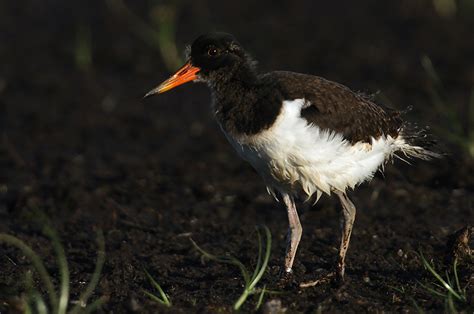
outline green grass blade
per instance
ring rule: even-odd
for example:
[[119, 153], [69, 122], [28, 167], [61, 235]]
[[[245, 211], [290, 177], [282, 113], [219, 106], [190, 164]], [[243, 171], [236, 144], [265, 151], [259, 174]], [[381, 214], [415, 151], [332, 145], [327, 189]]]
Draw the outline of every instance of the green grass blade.
[[24, 302], [24, 312], [22, 313], [27, 314], [33, 314], [33, 312], [31, 306], [28, 302]]
[[455, 297], [459, 300], [462, 300], [462, 297], [442, 278], [430, 264], [425, 258], [423, 254], [420, 252], [421, 257], [424, 265], [426, 269], [428, 269], [437, 280], [441, 283], [443, 287], [451, 293], [452, 293], [454, 297]]
[[58, 307], [57, 314], [65, 314], [67, 309], [69, 298], [69, 271], [64, 249], [60, 242], [59, 238], [54, 230], [48, 226], [44, 226], [44, 233], [50, 238], [57, 257], [58, 264], [60, 275], [60, 290]]
[[443, 86], [440, 78], [433, 65], [431, 60], [428, 56], [424, 55], [421, 59], [421, 63], [425, 71], [432, 82], [432, 86], [430, 86], [429, 91], [432, 101], [438, 112], [442, 113], [450, 122], [450, 126], [454, 129], [456, 134], [458, 134], [462, 131], [459, 118], [456, 112], [445, 100], [441, 95], [440, 91], [443, 92]]
[[197, 250], [206, 258], [210, 260], [213, 260], [217, 262], [231, 264], [237, 266], [240, 270], [246, 284], [247, 286], [247, 283], [251, 281], [250, 280], [249, 274], [246, 267], [237, 259], [231, 256], [217, 256], [210, 253], [206, 251], [201, 248], [191, 239], [190, 240], [191, 242], [195, 248]]
[[33, 314], [33, 309], [32, 311], [31, 306], [28, 302], [28, 300], [24, 300], [22, 304], [23, 304], [23, 314]]
[[0, 241], [16, 247], [21, 251], [29, 258], [40, 277], [48, 293], [48, 296], [53, 309], [58, 309], [58, 301], [54, 287], [52, 282], [51, 277], [45, 267], [43, 262], [39, 256], [26, 244], [18, 238], [10, 235], [4, 234], [0, 234]]
[[448, 293], [446, 300], [447, 306], [448, 311], [446, 312], [453, 313], [458, 313], [458, 312], [455, 307], [454, 303], [453, 296], [452, 294]]
[[[258, 254], [257, 263], [254, 270], [253, 274], [250, 280], [251, 281], [253, 281], [256, 277], [261, 266], [262, 260], [262, 249], [263, 251], [262, 245], [262, 241], [260, 232], [258, 228], [256, 228], [258, 241]], [[246, 282], [246, 284], [249, 284], [251, 282]]]
[[405, 288], [403, 286], [400, 288], [390, 285], [388, 285], [386, 286], [402, 294], [405, 294]]
[[152, 293], [148, 291], [143, 289], [142, 291], [152, 300], [156, 302], [165, 306], [170, 307], [171, 305], [171, 304], [162, 299], [161, 299]]
[[158, 27], [153, 27], [143, 20], [132, 11], [130, 9], [123, 0], [106, 0], [108, 7], [115, 11], [127, 21], [135, 34], [144, 41], [144, 43], [159, 51], [167, 68], [172, 71], [176, 70], [183, 63], [176, 47], [175, 36], [176, 12], [177, 8], [176, 5], [161, 5], [158, 10], [159, 11], [157, 16], [153, 16]]
[[[472, 88], [471, 91], [468, 104], [468, 116], [469, 132], [468, 136], [471, 142], [470, 144], [474, 146], [474, 88]], [[474, 152], [472, 152], [471, 153], [474, 157]], [[474, 150], [474, 147], [472, 147], [473, 148]]]
[[27, 271], [25, 275], [25, 284], [27, 295], [26, 306], [25, 313], [33, 313], [30, 303], [33, 303], [36, 307], [36, 312], [34, 312], [34, 313], [43, 314], [47, 314], [48, 310], [46, 305], [42, 297], [35, 288], [33, 284], [33, 276], [31, 271]]
[[428, 75], [430, 79], [434, 84], [436, 87], [441, 88], [442, 86], [441, 80], [438, 75], [433, 65], [431, 60], [427, 55], [423, 55], [421, 59], [421, 63], [425, 71]]
[[449, 275], [448, 270], [445, 270], [445, 272], [446, 280], [449, 286], [453, 287], [453, 285], [451, 281], [451, 279]]
[[264, 229], [266, 237], [266, 242], [265, 253], [264, 257], [263, 262], [256, 277], [253, 280], [249, 286], [249, 287], [251, 291], [260, 280], [264, 273], [267, 267], [270, 258], [271, 248], [271, 242], [272, 244], [270, 229], [269, 231], [268, 227], [264, 226]]
[[444, 298], [447, 295], [443, 293], [442, 293], [427, 285], [425, 285], [421, 283], [419, 283], [424, 289], [428, 291], [434, 295], [436, 295]]
[[92, 67], [92, 52], [91, 31], [90, 26], [86, 24], [82, 24], [77, 27], [76, 30], [74, 53], [74, 57], [76, 66], [79, 70], [86, 72], [90, 71]]
[[[194, 247], [201, 253], [204, 258], [218, 262], [231, 264], [237, 266], [241, 272], [245, 282], [245, 287], [243, 292], [239, 298], [235, 303], [233, 307], [237, 312], [250, 295], [255, 292], [255, 287], [262, 277], [267, 267], [271, 251], [271, 234], [269, 228], [265, 226], [263, 228], [265, 232], [265, 252], [263, 255], [263, 248], [264, 242], [261, 236], [259, 228], [257, 229], [258, 245], [259, 245], [257, 263], [252, 275], [250, 278], [246, 268], [239, 260], [231, 256], [217, 256], [209, 253], [200, 248], [191, 238], [190, 240]], [[263, 299], [263, 295], [268, 291], [265, 288], [259, 297]]]
[[[468, 106], [469, 110], [468, 115], [468, 123], [469, 127], [468, 134], [468, 138], [469, 152], [472, 158], [473, 156], [474, 158], [474, 87], [471, 91], [471, 93]], [[471, 258], [472, 260], [472, 255]]]
[[100, 229], [97, 232], [97, 239], [98, 249], [96, 265], [90, 281], [88, 285], [84, 291], [79, 297], [79, 301], [70, 312], [72, 314], [78, 313], [82, 309], [87, 308], [87, 301], [97, 286], [98, 285], [103, 266], [105, 262], [105, 241], [103, 233]]
[[156, 38], [158, 41], [157, 45], [158, 45], [161, 55], [166, 66], [173, 71], [183, 64], [179, 53], [176, 44], [175, 34], [177, 7], [176, 5], [163, 5], [163, 4], [158, 7], [157, 14], [152, 15], [152, 20], [156, 26], [158, 38]]
[[417, 312], [418, 313], [420, 314], [424, 314], [424, 311], [423, 310], [418, 304], [413, 297], [410, 297], [410, 299]]
[[36, 313], [41, 314], [47, 314], [48, 312], [47, 307], [43, 299], [40, 295], [39, 293], [35, 292], [34, 298], [36, 305]]
[[444, 292], [445, 287], [444, 289], [444, 286], [436, 282], [432, 283], [432, 285], [436, 288], [440, 288], [442, 292], [443, 290]]
[[[154, 297], [158, 299], [162, 301], [160, 303], [165, 305], [169, 307], [171, 306], [171, 303], [168, 297], [161, 287], [155, 280], [148, 272], [146, 269], [144, 271], [147, 277], [154, 287], [159, 293], [161, 297], [161, 299], [155, 296]], [[144, 290], [144, 291], [148, 296], [150, 293], [148, 291]]]
[[267, 267], [268, 262], [270, 257], [271, 247], [271, 234], [267, 226], [263, 226], [266, 237], [266, 245], [264, 258], [262, 264], [255, 277], [250, 283], [244, 290], [242, 294], [239, 298], [234, 305], [234, 310], [238, 311], [251, 293], [252, 293], [255, 286], [260, 280], [264, 273]]
[[259, 297], [257, 303], [255, 307], [255, 311], [259, 311], [258, 310], [263, 302], [264, 296], [266, 292], [266, 284], [262, 289], [259, 295]]
[[454, 259], [453, 270], [454, 276], [457, 290], [463, 299], [463, 301], [466, 301], [465, 291], [461, 288], [460, 282], [457, 270], [457, 258]]

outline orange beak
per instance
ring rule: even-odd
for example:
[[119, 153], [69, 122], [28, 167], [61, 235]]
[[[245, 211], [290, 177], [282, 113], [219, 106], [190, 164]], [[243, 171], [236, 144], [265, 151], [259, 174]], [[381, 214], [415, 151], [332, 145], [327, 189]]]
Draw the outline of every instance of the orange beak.
[[195, 80], [197, 78], [196, 73], [200, 71], [200, 68], [193, 66], [189, 60], [185, 65], [178, 70], [175, 74], [145, 95], [144, 98], [148, 97], [155, 94], [159, 94], [165, 92], [185, 83], [191, 81]]

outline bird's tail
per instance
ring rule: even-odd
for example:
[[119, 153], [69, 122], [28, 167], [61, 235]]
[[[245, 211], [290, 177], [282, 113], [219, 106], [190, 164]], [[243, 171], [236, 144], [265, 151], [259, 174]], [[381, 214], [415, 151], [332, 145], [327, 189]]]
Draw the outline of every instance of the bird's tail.
[[406, 122], [403, 125], [399, 133], [400, 134], [396, 141], [397, 150], [399, 154], [395, 154], [399, 159], [406, 160], [402, 157], [417, 158], [424, 160], [429, 160], [435, 158], [439, 158], [443, 156], [443, 154], [437, 151], [436, 146], [437, 143], [429, 131], [429, 127], [422, 128], [414, 124]]

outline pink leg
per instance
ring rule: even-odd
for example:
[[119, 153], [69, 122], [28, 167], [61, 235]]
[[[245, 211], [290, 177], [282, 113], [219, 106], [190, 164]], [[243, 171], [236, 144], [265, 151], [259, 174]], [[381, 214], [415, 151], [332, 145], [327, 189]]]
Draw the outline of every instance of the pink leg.
[[345, 192], [336, 191], [335, 194], [337, 194], [340, 200], [342, 207], [342, 232], [337, 269], [339, 279], [343, 280], [345, 272], [345, 257], [348, 249], [353, 226], [355, 219], [356, 212], [356, 208], [348, 197]]
[[289, 223], [288, 236], [288, 241], [285, 259], [285, 270], [288, 274], [292, 272], [292, 268], [296, 253], [301, 237], [302, 233], [302, 229], [293, 197], [287, 194], [283, 194], [283, 202], [285, 203], [287, 210]]

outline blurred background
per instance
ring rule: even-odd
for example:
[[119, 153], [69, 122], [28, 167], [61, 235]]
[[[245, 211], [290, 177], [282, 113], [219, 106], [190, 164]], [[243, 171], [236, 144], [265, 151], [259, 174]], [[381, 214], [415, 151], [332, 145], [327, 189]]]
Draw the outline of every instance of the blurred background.
[[[50, 216], [66, 244], [73, 274], [89, 274], [80, 249], [95, 257], [94, 235], [89, 231], [98, 226], [105, 230], [108, 253], [106, 265], [98, 294], [112, 295], [107, 310], [130, 307], [130, 296], [140, 289], [144, 277], [140, 265], [146, 260], [150, 271], [165, 272], [164, 286], [183, 305], [202, 279], [191, 270], [201, 267], [190, 255], [189, 243], [175, 236], [193, 231], [202, 244], [228, 240], [235, 250], [242, 244], [256, 223], [267, 223], [279, 240], [273, 263], [278, 266], [283, 253], [286, 218], [284, 210], [274, 211], [275, 205], [250, 167], [236, 157], [212, 118], [208, 88], [201, 84], [188, 84], [158, 97], [142, 100], [143, 95], [174, 72], [183, 62], [185, 47], [200, 34], [216, 30], [232, 33], [257, 60], [261, 71], [286, 70], [313, 74], [342, 83], [357, 91], [373, 94], [379, 102], [400, 110], [411, 108], [406, 118], [422, 126], [429, 125], [447, 154], [447, 158], [431, 163], [418, 162], [415, 167], [387, 167], [387, 180], [377, 177], [373, 183], [362, 188], [355, 200], [362, 212], [351, 248], [354, 276], [366, 276], [366, 265], [398, 269], [398, 248], [415, 249], [419, 240], [432, 251], [442, 254], [445, 236], [472, 220], [474, 133], [474, 0], [326, 1], [231, 1], [205, 0], [185, 1], [133, 0], [0, 0], [0, 231], [19, 235], [41, 249], [44, 245], [28, 215], [32, 209], [38, 209]], [[301, 250], [301, 260], [324, 268], [331, 264], [318, 257], [334, 258], [328, 247], [337, 242], [336, 204], [323, 200], [316, 208], [302, 215], [307, 239]], [[0, 302], [8, 296], [17, 296], [22, 289], [17, 282], [23, 268], [10, 262], [16, 255], [8, 250], [9, 259], [0, 257]], [[350, 293], [382, 310], [399, 311], [408, 301], [397, 302], [382, 292], [390, 289], [379, 283], [368, 292], [354, 284]], [[225, 277], [215, 284], [211, 302], [228, 304], [229, 287], [239, 287], [240, 282], [227, 283]], [[321, 291], [295, 293], [294, 297], [323, 300]], [[353, 309], [361, 304], [353, 300], [338, 304], [333, 310]], [[372, 255], [356, 255], [357, 247], [373, 249]], [[393, 270], [391, 280], [407, 279]], [[198, 306], [210, 300], [196, 295]], [[305, 311], [310, 307], [303, 304], [290, 309]], [[431, 309], [442, 309], [442, 302], [433, 304]], [[374, 233], [384, 239], [378, 246]], [[397, 263], [387, 263], [386, 256], [392, 257]], [[431, 304], [425, 297], [424, 307]]]
[[[184, 127], [207, 133], [201, 125], [209, 123], [208, 107], [209, 97], [204, 86], [187, 87], [145, 102], [140, 97], [181, 65], [185, 46], [202, 33], [217, 30], [233, 33], [257, 60], [261, 71], [286, 70], [315, 74], [343, 83], [358, 91], [376, 93], [380, 101], [399, 109], [413, 106], [412, 116], [422, 124], [431, 124], [444, 139], [473, 155], [473, 129], [474, 44], [471, 38], [474, 21], [474, 3], [469, 0], [363, 1], [355, 4], [351, 1], [279, 1], [275, 2], [181, 1], [133, 1], [115, 0], [93, 1], [1, 1], [0, 6], [1, 22], [0, 71], [1, 121], [3, 137], [18, 142], [15, 136], [28, 135], [27, 139], [32, 142], [35, 136], [66, 136], [62, 144], [73, 150], [77, 148], [65, 134], [70, 132], [81, 137], [84, 142], [113, 138], [115, 144], [134, 145], [122, 135], [124, 125], [137, 136], [144, 136], [143, 123], [126, 121], [133, 117], [149, 124], [156, 123], [157, 135], [171, 124], [179, 125], [180, 133], [185, 133]], [[80, 132], [78, 123], [89, 123]], [[23, 149], [28, 149], [28, 143], [21, 139]], [[148, 145], [157, 145], [150, 137]], [[115, 126], [122, 123], [122, 131]]]
[[[358, 91], [377, 94], [381, 101], [399, 109], [413, 106], [413, 115], [420, 123], [433, 125], [443, 138], [473, 153], [473, 126], [474, 42], [470, 39], [474, 20], [474, 3], [469, 0], [447, 0], [365, 1], [355, 4], [350, 1], [247, 2], [199, 1], [133, 1], [115, 0], [93, 1], [53, 1], [4, 1], [0, 2], [1, 26], [0, 68], [1, 122], [4, 136], [11, 137], [17, 132], [34, 136], [36, 128], [47, 128], [51, 133], [78, 132], [77, 123], [92, 123], [92, 115], [100, 130], [86, 129], [95, 140], [108, 137], [103, 132], [119, 133], [111, 121], [131, 118], [126, 112], [132, 111], [141, 119], [157, 120], [157, 116], [168, 115], [166, 121], [181, 119], [183, 127], [194, 126], [194, 131], [201, 130], [201, 125], [207, 123], [209, 98], [204, 86], [191, 87], [145, 102], [140, 100], [143, 93], [164, 79], [182, 63], [184, 47], [201, 33], [216, 30], [232, 32], [259, 62], [260, 70], [267, 71], [276, 69], [310, 73], [343, 83]], [[134, 129], [138, 136], [144, 132]], [[23, 112], [22, 118], [15, 114]]]

